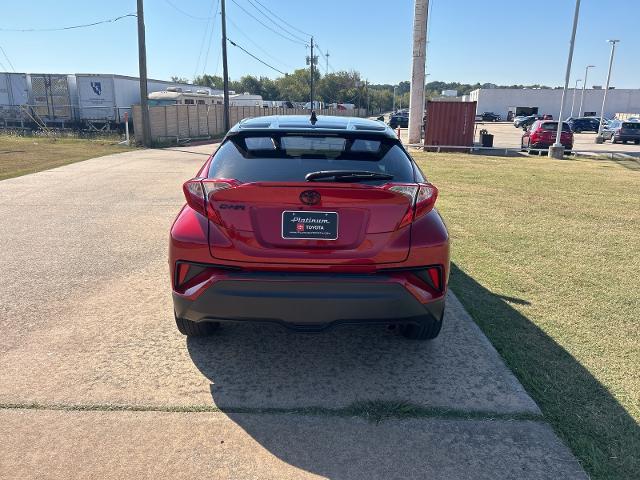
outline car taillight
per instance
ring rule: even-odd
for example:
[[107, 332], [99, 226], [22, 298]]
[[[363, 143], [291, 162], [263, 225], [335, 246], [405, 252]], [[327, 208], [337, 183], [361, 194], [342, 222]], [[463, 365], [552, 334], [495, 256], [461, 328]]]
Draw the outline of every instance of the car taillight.
[[216, 223], [220, 223], [220, 219], [216, 211], [211, 204], [216, 192], [234, 187], [239, 185], [238, 180], [222, 179], [210, 179], [194, 178], [184, 183], [183, 188], [186, 200], [188, 205], [199, 213], [207, 217]]
[[405, 226], [431, 211], [437, 199], [438, 191], [436, 187], [429, 183], [422, 183], [418, 184], [386, 184], [383, 188], [399, 193], [407, 197], [410, 201], [410, 205], [406, 213], [400, 223], [399, 227]]

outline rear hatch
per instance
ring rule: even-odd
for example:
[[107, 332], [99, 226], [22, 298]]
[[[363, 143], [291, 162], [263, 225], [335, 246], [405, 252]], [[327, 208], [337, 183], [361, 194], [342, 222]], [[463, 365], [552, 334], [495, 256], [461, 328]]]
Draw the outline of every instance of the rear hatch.
[[623, 122], [619, 131], [619, 135], [627, 137], [631, 137], [640, 139], [640, 122]]
[[[393, 185], [415, 182], [415, 173], [411, 160], [393, 138], [340, 135], [310, 135], [306, 133], [274, 136], [237, 137], [225, 142], [214, 156], [209, 171], [209, 179], [230, 179], [229, 186], [208, 195], [208, 207], [211, 211], [209, 233], [211, 255], [216, 259], [242, 262], [355, 265], [401, 262], [407, 258], [410, 247], [410, 225], [403, 221], [412, 207], [412, 199]], [[368, 179], [365, 175], [345, 176], [344, 172], [370, 172], [375, 178]]]

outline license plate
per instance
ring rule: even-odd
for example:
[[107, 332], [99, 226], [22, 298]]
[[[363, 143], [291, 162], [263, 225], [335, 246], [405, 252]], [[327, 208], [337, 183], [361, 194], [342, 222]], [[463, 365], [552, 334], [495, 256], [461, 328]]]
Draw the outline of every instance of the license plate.
[[328, 240], [336, 240], [338, 237], [338, 214], [334, 212], [304, 211], [284, 211], [282, 214], [282, 239], [305, 239]]

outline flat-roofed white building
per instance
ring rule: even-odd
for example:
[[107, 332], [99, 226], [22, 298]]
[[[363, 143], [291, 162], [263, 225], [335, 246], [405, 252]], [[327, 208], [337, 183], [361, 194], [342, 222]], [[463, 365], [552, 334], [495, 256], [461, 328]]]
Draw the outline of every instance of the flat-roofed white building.
[[[499, 114], [504, 118], [508, 118], [511, 111], [513, 115], [525, 114], [551, 114], [556, 120], [560, 112], [560, 104], [562, 96], [562, 89], [510, 89], [496, 88], [492, 89], [477, 89], [464, 96], [463, 101], [477, 101], [477, 113], [492, 112]], [[640, 112], [640, 89], [610, 89], [608, 93], [604, 116], [610, 118], [617, 113], [634, 112]], [[579, 87], [575, 92], [575, 99], [573, 116], [599, 116], [602, 105], [604, 89], [585, 89], [582, 112], [579, 111], [582, 91]], [[574, 91], [573, 87], [566, 93], [564, 115], [567, 119], [571, 114]]]

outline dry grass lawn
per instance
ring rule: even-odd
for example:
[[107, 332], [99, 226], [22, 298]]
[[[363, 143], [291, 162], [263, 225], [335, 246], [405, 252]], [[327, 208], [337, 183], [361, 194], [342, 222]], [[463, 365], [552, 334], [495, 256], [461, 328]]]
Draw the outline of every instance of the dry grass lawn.
[[94, 140], [65, 138], [27, 137], [0, 135], [0, 180], [28, 174], [100, 156], [127, 151], [130, 147], [119, 145], [113, 140]]
[[545, 157], [506, 158], [465, 155], [415, 153], [414, 157], [440, 192], [438, 204], [452, 237], [454, 266], [450, 285], [543, 411], [546, 418], [576, 454], [593, 478], [637, 478], [640, 471], [640, 408], [640, 163], [597, 160], [551, 160]]

